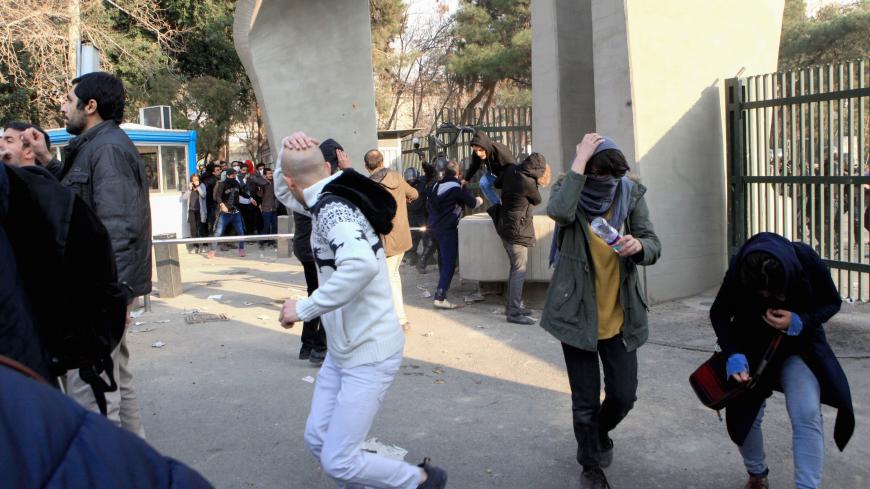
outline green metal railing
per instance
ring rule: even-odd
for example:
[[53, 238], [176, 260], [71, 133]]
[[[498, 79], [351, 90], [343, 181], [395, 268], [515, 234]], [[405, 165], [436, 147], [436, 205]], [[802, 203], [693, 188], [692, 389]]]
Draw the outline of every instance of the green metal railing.
[[754, 234], [764, 231], [774, 232], [793, 240], [805, 242], [815, 249], [832, 270], [832, 277], [844, 298], [860, 301], [870, 301], [870, 247], [866, 244], [870, 237], [867, 209], [870, 204], [870, 150], [870, 74], [867, 69], [867, 60], [726, 80], [727, 107], [726, 134], [727, 139], [729, 240], [733, 251]]

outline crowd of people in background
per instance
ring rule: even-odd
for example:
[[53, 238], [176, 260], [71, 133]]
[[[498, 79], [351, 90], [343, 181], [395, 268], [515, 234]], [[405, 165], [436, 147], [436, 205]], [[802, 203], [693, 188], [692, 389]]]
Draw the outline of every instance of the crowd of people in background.
[[[350, 156], [332, 138], [320, 142], [298, 131], [284, 139], [274, 169], [250, 161], [210, 162], [199, 166], [183, 195], [192, 237], [275, 234], [278, 214], [292, 214], [295, 225], [293, 251], [303, 267], [309, 297], [284, 301], [278, 319], [284, 328], [303, 322], [301, 358], [320, 366], [303, 439], [312, 454], [339, 487], [446, 488], [447, 472], [426, 458], [419, 466], [378, 456], [360, 448], [401, 365], [406, 333], [412, 328], [405, 312], [399, 268], [405, 259], [423, 273], [436, 253], [439, 272], [433, 307], [456, 309], [448, 294], [459, 256], [458, 224], [467, 210], [482, 207], [484, 199], [472, 193], [467, 183], [481, 169], [480, 188], [510, 264], [505, 296], [505, 318], [512, 323], [540, 326], [560, 342], [571, 392], [571, 412], [584, 488], [610, 489], [604, 471], [615, 459], [612, 432], [633, 409], [639, 387], [637, 350], [649, 339], [648, 308], [640, 289], [638, 267], [654, 265], [662, 253], [644, 196], [648, 189], [629, 175], [630, 165], [615, 141], [591, 132], [576, 145], [573, 163], [552, 187], [545, 214], [556, 223], [549, 255], [553, 271], [540, 321], [521, 302], [530, 247], [536, 246], [533, 209], [544, 202], [540, 189], [550, 184], [550, 166], [539, 152], [515, 158], [506, 147], [479, 131], [471, 140], [472, 157], [467, 173], [459, 162], [424, 163], [421, 170], [393, 171], [377, 148], [361, 155], [366, 173], [353, 171]], [[151, 228], [148, 175], [134, 144], [120, 126], [126, 104], [123, 82], [109, 73], [91, 73], [75, 79], [60, 110], [72, 139], [58, 160], [46, 131], [29, 123], [7, 122], [0, 143], [0, 370], [0, 389], [15, 396], [0, 396], [0, 454], [0, 469], [15, 487], [34, 487], [33, 481], [51, 480], [61, 487], [211, 487], [198, 474], [148, 447], [128, 361], [126, 334], [134, 301], [152, 290]], [[821, 404], [837, 408], [833, 439], [842, 451], [855, 431], [855, 417], [848, 381], [821, 328], [840, 309], [841, 299], [827, 267], [811, 246], [762, 232], [748, 240], [734, 256], [709, 315], [726, 363], [720, 376], [737, 386], [761, 379], [726, 407], [727, 430], [745, 462], [748, 489], [769, 488], [761, 428], [766, 402], [774, 390], [783, 391], [793, 427], [795, 482], [798, 488], [819, 488], [825, 452]], [[215, 256], [216, 245], [190, 245], [189, 251]], [[614, 232], [612, 243], [595, 228], [598, 221]], [[245, 257], [245, 238], [239, 238], [238, 254]], [[47, 283], [62, 293], [45, 293]]]
[[[196, 238], [232, 235], [268, 235], [277, 233], [277, 215], [286, 215], [286, 209], [275, 199], [273, 173], [264, 163], [253, 164], [250, 160], [242, 161], [237, 160], [228, 165], [225, 161], [220, 161], [198, 164], [196, 173], [192, 175], [182, 198], [186, 206], [190, 237]], [[207, 251], [207, 258], [214, 258], [216, 246], [213, 242], [208, 246], [197, 244], [188, 245], [189, 253]], [[242, 239], [237, 245], [239, 257], [246, 257], [245, 243]], [[259, 241], [260, 249], [277, 246], [275, 241]], [[220, 248], [225, 251], [230, 245], [221, 242]]]

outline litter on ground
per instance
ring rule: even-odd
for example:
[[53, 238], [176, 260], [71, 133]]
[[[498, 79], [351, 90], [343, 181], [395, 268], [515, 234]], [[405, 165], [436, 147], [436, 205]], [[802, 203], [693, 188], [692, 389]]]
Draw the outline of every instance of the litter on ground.
[[186, 314], [184, 319], [186, 324], [197, 324], [209, 322], [223, 321], [227, 321], [228, 317], [224, 314], [218, 314], [206, 313], [195, 312], [188, 314]]
[[385, 444], [377, 440], [377, 438], [372, 438], [364, 442], [362, 449], [367, 452], [375, 454], [391, 459], [403, 461], [408, 452], [408, 451], [398, 446]]

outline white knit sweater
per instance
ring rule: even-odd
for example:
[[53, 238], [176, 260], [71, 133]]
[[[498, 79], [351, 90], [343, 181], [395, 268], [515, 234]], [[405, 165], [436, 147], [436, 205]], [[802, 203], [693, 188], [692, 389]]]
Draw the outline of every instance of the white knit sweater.
[[288, 209], [312, 216], [311, 244], [317, 266], [319, 287], [310, 297], [297, 302], [296, 312], [300, 320], [307, 321], [319, 316], [327, 336], [328, 351], [333, 362], [341, 369], [382, 361], [404, 350], [404, 336], [394, 310], [385, 254], [379, 237], [361, 211], [346, 200], [331, 201], [317, 207], [324, 186], [341, 173], [334, 174], [303, 191], [307, 208], [317, 210], [311, 213], [293, 198], [281, 174], [280, 164], [274, 176], [276, 196]]

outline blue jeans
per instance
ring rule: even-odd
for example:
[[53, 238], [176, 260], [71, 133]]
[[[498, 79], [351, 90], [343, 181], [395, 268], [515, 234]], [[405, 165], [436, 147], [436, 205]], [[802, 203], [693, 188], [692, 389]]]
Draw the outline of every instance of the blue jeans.
[[479, 183], [479, 187], [486, 198], [494, 205], [500, 203], [500, 199], [494, 188], [494, 185], [496, 178], [491, 172], [487, 171], [480, 177]]
[[262, 213], [263, 219], [263, 227], [262, 234], [277, 234], [277, 213], [274, 211], [267, 211]]
[[452, 228], [452, 229], [432, 231], [432, 237], [438, 244], [439, 281], [434, 298], [436, 300], [445, 300], [454, 274], [458, 257], [458, 228]]
[[[223, 235], [224, 230], [228, 224], [233, 226], [237, 234], [244, 236], [245, 232], [240, 211], [233, 213], [221, 213], [217, 222], [216, 228], [214, 236], [219, 237]], [[245, 245], [244, 240], [239, 242], [239, 250], [245, 250]], [[211, 251], [215, 249], [215, 244], [211, 242], [210, 247]]]
[[[795, 484], [797, 489], [817, 489], [821, 483], [824, 458], [824, 446], [820, 400], [820, 388], [817, 378], [799, 356], [795, 355], [786, 359], [781, 370], [781, 381], [786, 400], [786, 404], [793, 431], [793, 453], [795, 472]], [[745, 466], [750, 474], [766, 474], [767, 466], [763, 445], [761, 426], [765, 406], [763, 404], [743, 445], [739, 447]]]

